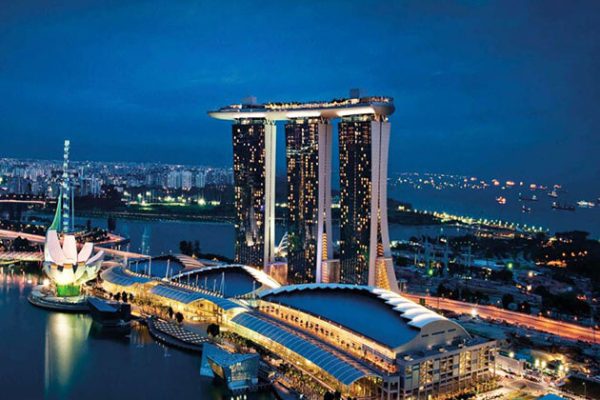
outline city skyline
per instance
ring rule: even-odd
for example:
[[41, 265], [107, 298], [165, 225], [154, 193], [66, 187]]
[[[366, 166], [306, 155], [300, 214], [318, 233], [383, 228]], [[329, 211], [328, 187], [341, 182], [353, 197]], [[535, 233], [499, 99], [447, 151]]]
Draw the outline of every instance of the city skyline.
[[[580, 162], [591, 159], [598, 150], [598, 121], [591, 105], [597, 101], [594, 47], [598, 24], [595, 4], [582, 2], [578, 8], [547, 1], [543, 6], [525, 2], [514, 6], [492, 2], [473, 5], [450, 4], [437, 8], [425, 2], [413, 3], [379, 2], [377, 7], [365, 7], [357, 3], [327, 3], [315, 8], [265, 4], [263, 18], [275, 23], [257, 25], [258, 50], [278, 49], [276, 57], [251, 57], [247, 47], [237, 40], [243, 25], [244, 6], [233, 4], [211, 9], [207, 6], [167, 7], [165, 3], [137, 3], [137, 7], [64, 4], [31, 9], [38, 2], [21, 2], [6, 7], [0, 17], [10, 33], [1, 37], [0, 44], [7, 56], [0, 74], [1, 108], [7, 117], [1, 133], [13, 138], [5, 147], [6, 156], [46, 158], [57, 152], [51, 148], [28, 148], [27, 144], [45, 138], [51, 143], [71, 138], [81, 158], [112, 160], [157, 161], [193, 164], [202, 159], [211, 164], [230, 158], [230, 149], [220, 127], [202, 114], [210, 105], [237, 102], [242, 94], [277, 100], [331, 98], [351, 87], [361, 87], [370, 92], [393, 96], [403, 113], [391, 143], [391, 152], [402, 156], [391, 159], [390, 171], [418, 170], [481, 175], [498, 175], [500, 164], [510, 175], [522, 171], [527, 179], [554, 180], [585, 189], [598, 173], [598, 165]], [[282, 23], [289, 14], [320, 21], [294, 34], [286, 33]], [[306, 55], [313, 47], [319, 61], [307, 64], [291, 54], [290, 49]], [[240, 27], [224, 29], [212, 22], [220, 19], [241, 22]], [[354, 36], [352, 27], [359, 22], [359, 14], [368, 28]], [[369, 56], [386, 51], [385, 62]], [[276, 83], [270, 78], [279, 71], [286, 71]], [[160, 139], [177, 133], [177, 143]], [[232, 62], [240, 55], [248, 55], [243, 64]], [[319, 41], [328, 34], [336, 40]], [[366, 57], [349, 58], [362, 51]], [[131, 154], [130, 147], [136, 146], [141, 150]], [[498, 21], [512, 21], [508, 27]], [[425, 148], [424, 156], [415, 156]], [[139, 56], [144, 62], [133, 62]]]
[[124, 1], [22, 0], [0, 6], [0, 354], [0, 393], [8, 398], [31, 399], [111, 398], [180, 399], [435, 400], [600, 399], [600, 134], [600, 2], [589, 0], [432, 0], [214, 1], [128, 0]]

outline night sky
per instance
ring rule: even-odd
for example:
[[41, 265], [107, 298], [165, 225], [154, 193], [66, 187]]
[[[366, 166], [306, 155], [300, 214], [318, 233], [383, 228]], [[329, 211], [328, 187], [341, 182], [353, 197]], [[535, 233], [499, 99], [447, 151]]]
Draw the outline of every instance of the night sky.
[[600, 170], [600, 2], [556, 1], [421, 1], [243, 1], [195, 2], [173, 1], [2, 1], [0, 8], [0, 157], [59, 158], [64, 137], [72, 139], [75, 160], [147, 161], [230, 166], [231, 162], [231, 131], [227, 122], [210, 120], [205, 111], [254, 95], [261, 101], [314, 100], [346, 96], [350, 88], [357, 87], [372, 95], [394, 96], [397, 110], [392, 119], [391, 171], [431, 171], [565, 183], [599, 191]]

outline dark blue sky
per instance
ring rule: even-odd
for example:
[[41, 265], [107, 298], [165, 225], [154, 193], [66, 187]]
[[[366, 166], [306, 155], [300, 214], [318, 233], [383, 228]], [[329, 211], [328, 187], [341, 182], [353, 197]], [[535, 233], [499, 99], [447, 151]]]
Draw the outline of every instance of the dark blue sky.
[[0, 12], [0, 156], [50, 158], [60, 155], [62, 138], [71, 137], [76, 159], [151, 161], [229, 165], [231, 161], [229, 124], [208, 119], [206, 110], [238, 101], [251, 93], [263, 101], [327, 99], [346, 95], [350, 87], [362, 87], [367, 93], [394, 96], [397, 110], [392, 119], [391, 171], [438, 171], [579, 183], [586, 182], [599, 191], [600, 115], [600, 3], [593, 1], [462, 1], [458, 2], [398, 1], [244, 1], [195, 2], [173, 1], [18, 1], [3, 1]]

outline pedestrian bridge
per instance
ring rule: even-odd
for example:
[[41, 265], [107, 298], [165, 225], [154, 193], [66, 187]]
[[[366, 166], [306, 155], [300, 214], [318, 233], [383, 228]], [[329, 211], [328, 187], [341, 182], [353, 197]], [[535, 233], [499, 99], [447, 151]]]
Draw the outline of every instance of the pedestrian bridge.
[[43, 261], [44, 257], [43, 252], [18, 252], [9, 251], [5, 252], [0, 252], [0, 262], [5, 261], [16, 261], [39, 262]]

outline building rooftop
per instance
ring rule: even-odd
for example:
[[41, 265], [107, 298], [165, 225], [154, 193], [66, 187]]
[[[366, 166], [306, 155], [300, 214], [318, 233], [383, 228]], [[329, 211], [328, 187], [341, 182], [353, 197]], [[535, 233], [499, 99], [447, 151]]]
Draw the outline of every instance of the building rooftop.
[[306, 284], [287, 286], [265, 292], [260, 295], [263, 300], [284, 305], [306, 312], [335, 323], [366, 337], [392, 348], [397, 348], [409, 342], [418, 336], [422, 328], [431, 323], [439, 321], [443, 321], [456, 326], [467, 337], [466, 332], [457, 324], [440, 315], [393, 292], [367, 286], [336, 284]]
[[120, 308], [120, 302], [114, 302], [108, 301], [91, 296], [87, 298], [88, 303], [90, 304], [99, 311], [107, 313], [111, 313], [118, 312]]
[[137, 283], [140, 284], [144, 284], [150, 281], [150, 279], [146, 277], [138, 276], [130, 273], [126, 271], [121, 267], [113, 267], [101, 273], [101, 278], [106, 281], [120, 286], [130, 286]]
[[262, 118], [270, 120], [287, 120], [295, 118], [340, 118], [348, 116], [368, 114], [391, 115], [394, 111], [393, 99], [389, 97], [377, 96], [345, 98], [328, 101], [294, 102], [272, 102], [260, 104], [235, 104], [223, 107], [217, 110], [208, 112], [209, 116], [218, 119], [226, 120]]
[[205, 350], [208, 354], [206, 355], [215, 362], [223, 366], [229, 366], [246, 361], [247, 360], [259, 357], [258, 353], [233, 353], [225, 350], [214, 345], [208, 343], [203, 345], [203, 353]]
[[351, 358], [340, 353], [335, 352], [323, 344], [306, 337], [290, 328], [281, 325], [267, 318], [251, 313], [241, 313], [230, 320], [234, 323], [240, 325], [257, 333], [281, 345], [311, 362], [338, 380], [345, 385], [349, 385], [361, 378], [369, 376], [378, 376], [375, 372]]
[[131, 271], [160, 278], [171, 277], [179, 273], [186, 268], [185, 264], [175, 256], [158, 256], [160, 257], [155, 257], [150, 260], [139, 260], [130, 262], [128, 267]]
[[245, 308], [245, 307], [233, 301], [214, 295], [209, 294], [203, 291], [190, 289], [174, 284], [168, 284], [166, 283], [157, 285], [151, 288], [150, 292], [156, 295], [171, 299], [184, 304], [189, 304], [196, 301], [202, 300], [206, 300], [211, 302], [224, 310], [229, 310], [235, 308]]
[[277, 288], [281, 286], [278, 282], [263, 272], [254, 268], [243, 265], [234, 264], [232, 265], [220, 265], [181, 272], [181, 273], [172, 277], [175, 279], [179, 279], [184, 282], [189, 279], [190, 282], [206, 289], [222, 292], [225, 297], [235, 297], [245, 295], [259, 289], [270, 289]]

